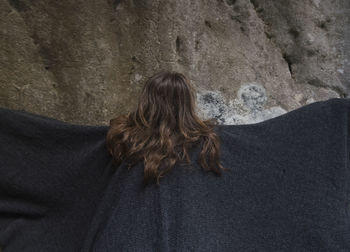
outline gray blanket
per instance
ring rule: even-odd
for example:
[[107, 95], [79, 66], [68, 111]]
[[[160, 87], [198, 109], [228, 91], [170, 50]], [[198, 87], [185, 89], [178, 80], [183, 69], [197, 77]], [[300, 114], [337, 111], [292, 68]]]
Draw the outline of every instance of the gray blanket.
[[130, 170], [123, 164], [116, 169], [105, 147], [105, 135], [109, 126], [76, 125], [20, 110], [0, 109], [0, 246], [4, 252], [73, 251], [296, 251], [350, 251], [350, 200], [349, 131], [350, 99], [334, 98], [325, 101], [315, 102], [263, 122], [243, 125], [217, 125], [216, 130], [221, 139], [221, 164], [230, 171], [224, 171], [221, 177], [203, 170], [197, 163], [199, 147], [193, 153], [192, 160], [194, 167], [177, 166], [160, 181], [160, 185], [143, 186], [143, 164], [139, 163]]

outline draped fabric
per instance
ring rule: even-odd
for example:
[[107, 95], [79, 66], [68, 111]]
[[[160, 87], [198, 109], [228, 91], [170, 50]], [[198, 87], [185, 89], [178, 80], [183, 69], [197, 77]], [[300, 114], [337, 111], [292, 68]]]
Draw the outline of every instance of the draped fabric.
[[160, 185], [143, 186], [143, 163], [140, 162], [129, 170], [125, 164], [115, 167], [105, 145], [105, 137], [109, 126], [77, 125], [20, 110], [0, 108], [0, 246], [4, 252], [36, 251], [234, 251], [350, 251], [350, 204], [349, 129], [350, 99], [342, 98], [332, 98], [328, 100], [315, 102], [259, 123], [239, 125], [219, 125], [215, 128], [221, 140], [221, 164], [228, 169], [220, 176], [202, 169], [197, 162], [200, 145], [191, 154], [193, 167], [178, 164], [160, 181]]

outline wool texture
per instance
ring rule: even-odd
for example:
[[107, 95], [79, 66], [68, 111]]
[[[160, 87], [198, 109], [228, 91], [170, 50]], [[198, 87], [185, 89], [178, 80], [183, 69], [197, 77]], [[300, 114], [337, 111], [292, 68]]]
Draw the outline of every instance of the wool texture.
[[21, 110], [0, 108], [0, 246], [3, 252], [78, 251], [246, 251], [318, 251], [350, 251], [350, 168], [349, 163], [350, 141], [349, 132], [350, 98], [332, 98], [327, 100], [314, 102], [276, 117], [258, 123], [237, 125], [217, 125], [215, 129], [220, 138], [221, 165], [229, 169], [220, 176], [202, 169], [198, 163], [199, 145], [191, 154], [192, 167], [178, 164], [156, 184], [143, 186], [143, 163], [140, 162], [129, 170], [124, 163], [116, 168], [105, 146], [105, 139], [109, 126], [93, 126], [73, 124]]

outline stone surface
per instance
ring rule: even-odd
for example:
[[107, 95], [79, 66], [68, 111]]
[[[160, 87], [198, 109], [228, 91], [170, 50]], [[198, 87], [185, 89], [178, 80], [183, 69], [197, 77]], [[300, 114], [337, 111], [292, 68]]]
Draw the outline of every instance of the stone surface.
[[138, 95], [146, 79], [155, 72], [165, 69], [179, 71], [188, 76], [197, 90], [198, 112], [204, 117], [215, 117], [223, 124], [253, 123], [277, 116], [311, 102], [336, 97], [349, 97], [350, 89], [349, 59], [350, 45], [350, 2], [346, 0], [307, 1], [281, 0], [261, 0], [145, 1], [126, 0], [88, 1], [46, 1], [0, 0], [0, 106], [25, 110], [60, 119], [71, 123], [96, 125], [107, 124], [112, 117], [130, 111], [136, 106]]

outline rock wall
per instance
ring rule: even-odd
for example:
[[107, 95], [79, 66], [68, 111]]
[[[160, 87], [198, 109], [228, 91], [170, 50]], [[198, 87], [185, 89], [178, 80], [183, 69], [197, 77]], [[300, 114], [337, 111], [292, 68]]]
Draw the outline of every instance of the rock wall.
[[346, 0], [312, 0], [306, 1], [284, 0], [236, 0], [168, 1], [104, 0], [48, 1], [0, 0], [0, 106], [30, 111], [73, 123], [94, 125], [107, 124], [112, 117], [134, 109], [138, 95], [146, 79], [155, 72], [165, 69], [179, 71], [189, 77], [198, 92], [198, 111], [202, 117], [215, 117], [223, 124], [253, 123], [271, 118], [315, 101], [336, 97], [349, 97], [350, 91], [349, 57], [350, 47], [350, 2]]

